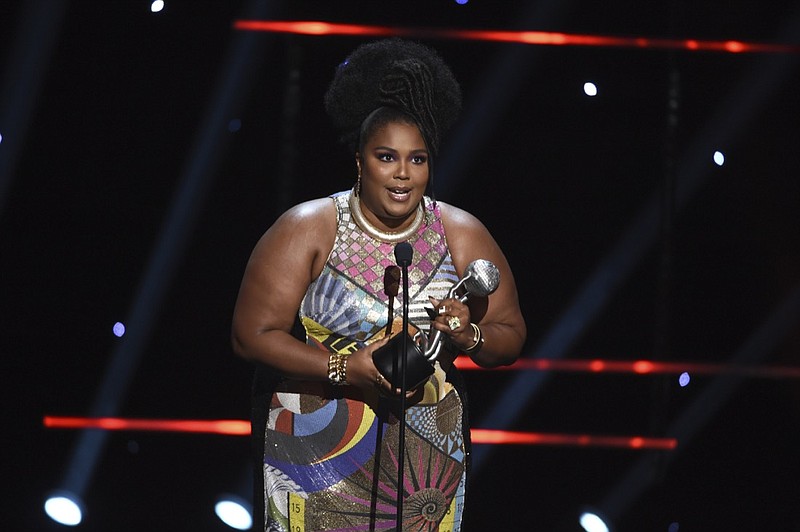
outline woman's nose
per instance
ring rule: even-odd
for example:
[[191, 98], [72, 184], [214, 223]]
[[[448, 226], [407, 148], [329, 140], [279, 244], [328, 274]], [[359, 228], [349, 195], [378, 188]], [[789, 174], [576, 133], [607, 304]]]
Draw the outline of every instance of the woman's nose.
[[398, 165], [396, 169], [394, 178], [401, 179], [408, 180], [410, 177], [408, 166], [408, 163], [401, 161]]

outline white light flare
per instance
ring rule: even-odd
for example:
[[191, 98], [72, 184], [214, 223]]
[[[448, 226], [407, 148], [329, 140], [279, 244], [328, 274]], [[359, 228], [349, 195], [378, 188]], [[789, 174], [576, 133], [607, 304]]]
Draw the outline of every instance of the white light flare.
[[608, 527], [601, 517], [594, 513], [590, 512], [585, 512], [580, 516], [579, 523], [586, 532], [610, 532]]
[[49, 497], [44, 504], [44, 508], [47, 515], [52, 519], [58, 523], [67, 526], [76, 526], [80, 524], [82, 520], [82, 513], [81, 506], [76, 497], [67, 494], [63, 493]]
[[247, 503], [237, 497], [225, 497], [218, 501], [215, 506], [215, 513], [221, 521], [230, 527], [239, 530], [249, 530], [252, 525], [252, 515]]

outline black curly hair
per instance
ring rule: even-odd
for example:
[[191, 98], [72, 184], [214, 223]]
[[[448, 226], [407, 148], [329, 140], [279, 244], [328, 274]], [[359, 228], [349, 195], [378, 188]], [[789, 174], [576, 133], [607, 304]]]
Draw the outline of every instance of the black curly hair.
[[353, 153], [359, 148], [359, 137], [362, 124], [372, 112], [381, 107], [390, 107], [398, 109], [410, 117], [419, 128], [430, 154], [436, 154], [440, 146], [442, 135], [456, 120], [461, 108], [461, 90], [450, 69], [435, 50], [418, 43], [397, 38], [391, 38], [364, 44], [355, 49], [338, 68], [324, 98], [326, 111], [339, 131], [343, 141]]

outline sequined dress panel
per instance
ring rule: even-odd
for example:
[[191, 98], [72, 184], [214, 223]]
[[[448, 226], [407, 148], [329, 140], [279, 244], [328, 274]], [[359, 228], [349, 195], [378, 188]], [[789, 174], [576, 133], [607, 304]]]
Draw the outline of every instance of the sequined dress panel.
[[[326, 383], [282, 380], [272, 395], [264, 437], [264, 531], [383, 531], [396, 529], [396, 516], [399, 414], [396, 402], [347, 386], [332, 386]], [[331, 196], [337, 208], [338, 228], [334, 246], [320, 276], [308, 288], [299, 311], [308, 344], [329, 352], [351, 353], [383, 336], [387, 321], [388, 306], [384, 288], [384, 269], [394, 263], [394, 244], [382, 242], [364, 233], [349, 215], [349, 191]], [[465, 416], [462, 398], [437, 362], [434, 373], [425, 384], [422, 399], [406, 409], [403, 530], [452, 532], [460, 530], [466, 480]], [[426, 196], [423, 225], [408, 241], [415, 252], [409, 271], [409, 322], [420, 330], [429, 331], [428, 297], [442, 299], [458, 278], [448, 250], [438, 206]], [[394, 322], [400, 323], [404, 295], [401, 289], [394, 311]]]

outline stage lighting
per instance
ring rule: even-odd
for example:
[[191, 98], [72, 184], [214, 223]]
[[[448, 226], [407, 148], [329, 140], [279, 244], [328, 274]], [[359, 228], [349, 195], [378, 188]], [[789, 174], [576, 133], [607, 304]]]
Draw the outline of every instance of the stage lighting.
[[239, 530], [249, 530], [252, 525], [252, 506], [249, 502], [238, 496], [228, 494], [220, 496], [215, 506], [215, 512], [221, 521], [230, 527]]
[[725, 161], [725, 157], [723, 153], [719, 151], [715, 151], [713, 158], [714, 162], [719, 166], [723, 166]]
[[81, 523], [83, 512], [83, 507], [82, 503], [78, 497], [71, 493], [62, 491], [62, 492], [53, 493], [45, 502], [44, 507], [45, 511], [50, 518], [60, 524], [68, 526], [75, 526]]
[[682, 387], [686, 387], [690, 382], [691, 378], [689, 373], [687, 372], [683, 372], [679, 377], [679, 385]]
[[114, 335], [118, 337], [122, 337], [125, 333], [125, 326], [124, 324], [120, 322], [116, 322], [113, 327], [113, 331]]
[[164, 1], [162, 0], [156, 0], [151, 3], [151, 12], [156, 13], [162, 11], [165, 5]]
[[596, 96], [598, 92], [597, 88], [595, 84], [591, 82], [586, 82], [583, 88], [586, 95], [591, 96]]
[[579, 517], [579, 523], [586, 532], [610, 532], [610, 529], [605, 520], [600, 516], [598, 512], [592, 511], [586, 511]]

